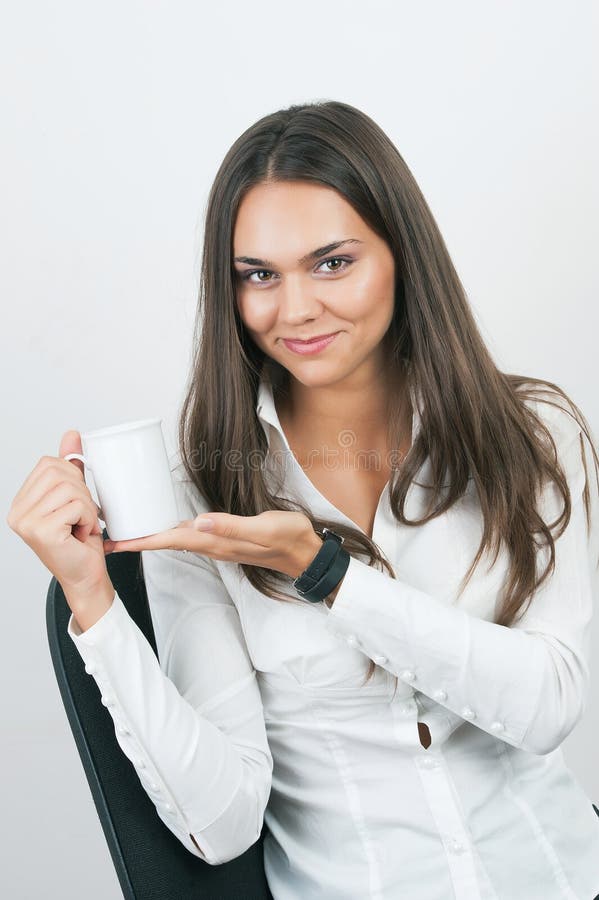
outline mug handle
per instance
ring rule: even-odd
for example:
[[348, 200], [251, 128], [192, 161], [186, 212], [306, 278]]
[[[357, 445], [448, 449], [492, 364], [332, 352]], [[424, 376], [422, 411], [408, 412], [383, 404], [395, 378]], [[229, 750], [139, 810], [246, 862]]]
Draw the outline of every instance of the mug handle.
[[[70, 453], [62, 457], [66, 460], [70, 460], [75, 458], [83, 462], [86, 467], [91, 471], [93, 471], [89, 465], [86, 458], [82, 455], [77, 453]], [[105, 520], [103, 517], [103, 512], [101, 508], [99, 508], [99, 516], [104, 522]]]
[[66, 460], [70, 460], [75, 458], [83, 462], [87, 468], [91, 469], [88, 463], [86, 458], [82, 455], [77, 453], [70, 453], [62, 457]]

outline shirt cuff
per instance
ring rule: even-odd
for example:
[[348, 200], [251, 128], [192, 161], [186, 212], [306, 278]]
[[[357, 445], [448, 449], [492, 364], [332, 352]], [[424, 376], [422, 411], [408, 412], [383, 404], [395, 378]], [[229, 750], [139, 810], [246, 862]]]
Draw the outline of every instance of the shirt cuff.
[[329, 613], [329, 618], [337, 618], [342, 619], [349, 616], [357, 598], [363, 597], [368, 598], [372, 590], [371, 572], [373, 568], [361, 562], [356, 557], [350, 556], [350, 561], [331, 607], [325, 600], [324, 604]]
[[72, 612], [69, 618], [67, 628], [67, 632], [77, 646], [93, 646], [97, 643], [101, 643], [110, 637], [115, 631], [122, 628], [123, 619], [130, 617], [122, 601], [115, 590], [113, 601], [108, 609], [94, 624], [82, 632]]

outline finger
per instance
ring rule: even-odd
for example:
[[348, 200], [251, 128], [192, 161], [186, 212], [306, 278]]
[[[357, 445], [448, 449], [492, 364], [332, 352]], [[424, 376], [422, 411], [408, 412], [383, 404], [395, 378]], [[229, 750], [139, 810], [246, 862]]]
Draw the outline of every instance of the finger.
[[98, 516], [99, 507], [94, 501], [85, 485], [78, 481], [72, 482], [67, 479], [58, 483], [54, 483], [50, 489], [41, 497], [37, 505], [38, 514], [43, 516], [63, 506], [72, 499], [78, 499], [87, 504], [97, 518]]
[[[82, 454], [82, 445], [80, 433], [75, 430], [69, 430], [64, 433], [60, 442], [58, 456], [61, 458], [71, 453], [75, 453]], [[82, 477], [84, 473], [84, 463], [80, 460], [75, 459], [65, 461], [80, 471]]]
[[58, 529], [66, 540], [71, 534], [81, 541], [85, 541], [94, 524], [96, 518], [87, 503], [77, 497], [58, 509], [43, 517], [40, 521], [43, 528], [47, 528], [49, 534], [55, 535]]
[[41, 457], [30, 472], [13, 498], [12, 509], [15, 510], [29, 491], [33, 483], [37, 481], [41, 474], [47, 469], [57, 462], [55, 457], [45, 455]]
[[[82, 478], [81, 474], [72, 467], [68, 467], [68, 461], [62, 467], [56, 458], [52, 458], [45, 467], [38, 472], [36, 479], [31, 482], [28, 490], [21, 496], [20, 500], [13, 501], [13, 514], [16, 520], [20, 520], [30, 515], [42, 504], [43, 515], [57, 508], [75, 495], [94, 503], [97, 515], [99, 510]], [[53, 494], [57, 488], [61, 489], [58, 494]], [[53, 502], [53, 506], [48, 505]]]
[[69, 462], [56, 457], [45, 456], [40, 459], [15, 496], [11, 506], [13, 517], [18, 518], [25, 514], [39, 500], [52, 484], [65, 480], [77, 484], [82, 485], [87, 489], [83, 472], [77, 467], [72, 466]]
[[[109, 539], [105, 542], [107, 552], [137, 552], [143, 550], [172, 549], [189, 549], [189, 537], [195, 535], [192, 526], [192, 520], [184, 520], [172, 529], [144, 537], [125, 540], [113, 541]], [[181, 533], [184, 528], [187, 532], [187, 540]]]
[[50, 515], [68, 507], [72, 502], [80, 503], [84, 513], [80, 521], [73, 523], [73, 535], [84, 542], [91, 533], [101, 533], [101, 529], [98, 521], [97, 506], [89, 494], [78, 485], [73, 485], [64, 482], [58, 485], [45, 496], [35, 510], [35, 515], [42, 520]]
[[214, 559], [229, 560], [241, 557], [259, 560], [267, 548], [253, 541], [246, 541], [216, 534], [212, 531], [204, 533], [193, 526], [193, 520], [185, 520], [175, 528], [137, 539], [111, 541], [106, 552], [134, 552], [152, 550], [184, 550], [209, 556]]
[[230, 539], [236, 539], [241, 542], [255, 545], [261, 543], [258, 539], [261, 535], [265, 538], [264, 531], [265, 518], [260, 514], [256, 516], [242, 516], [218, 512], [200, 513], [192, 522], [193, 528], [201, 532], [206, 532]]

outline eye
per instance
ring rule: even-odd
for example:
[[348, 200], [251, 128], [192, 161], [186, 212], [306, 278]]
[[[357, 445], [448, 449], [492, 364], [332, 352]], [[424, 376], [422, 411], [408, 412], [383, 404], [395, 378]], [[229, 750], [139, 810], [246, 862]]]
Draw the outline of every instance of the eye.
[[[252, 275], [256, 275], [269, 274], [267, 275], [273, 274], [267, 270], [256, 270], [249, 270], [245, 272], [239, 274], [242, 281], [249, 281]], [[255, 283], [268, 283], [261, 280], [258, 282], [252, 282]]]
[[[339, 272], [344, 271], [355, 261], [351, 258], [345, 257], [329, 257], [321, 262], [317, 267], [317, 269], [330, 263], [341, 263], [342, 265], [332, 269], [328, 269], [329, 274], [335, 274]], [[267, 280], [249, 281], [253, 275], [274, 275], [270, 270], [262, 269], [255, 269], [237, 273], [239, 277], [242, 281], [254, 284], [268, 284], [272, 279]]]
[[[346, 261], [338, 257], [331, 257], [324, 261], [323, 261], [322, 265], [333, 262], [339, 262], [343, 263]], [[328, 270], [331, 271], [339, 271], [343, 270], [340, 268], [336, 268], [338, 269]]]

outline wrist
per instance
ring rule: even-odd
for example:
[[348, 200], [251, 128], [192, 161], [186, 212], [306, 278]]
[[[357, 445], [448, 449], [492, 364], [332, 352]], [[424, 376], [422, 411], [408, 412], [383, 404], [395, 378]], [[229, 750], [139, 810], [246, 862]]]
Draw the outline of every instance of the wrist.
[[290, 567], [289, 575], [294, 579], [306, 570], [322, 547], [323, 542], [321, 537], [311, 528], [304, 541], [294, 555], [294, 560]]
[[[293, 573], [294, 581], [299, 580], [299, 576], [312, 567], [313, 571], [303, 579], [302, 588], [297, 588], [299, 592], [313, 602], [321, 599], [329, 609], [331, 608], [344, 579], [350, 557], [346, 551], [341, 549], [332, 556], [329, 551], [328, 564], [325, 556], [320, 560], [320, 569], [316, 569], [312, 566], [319, 554], [323, 549], [323, 542], [327, 547], [327, 551], [333, 550], [329, 545], [328, 537], [324, 540], [311, 528], [307, 543], [303, 545], [304, 555], [296, 554], [296, 563]], [[334, 534], [335, 539], [339, 541], [339, 534]], [[314, 585], [317, 580], [318, 586]], [[328, 589], [328, 594], [324, 593]]]
[[84, 590], [76, 589], [62, 589], [66, 600], [81, 630], [85, 631], [107, 612], [112, 605], [115, 594], [115, 589], [109, 578], [108, 578], [94, 586], [88, 587]]

